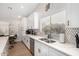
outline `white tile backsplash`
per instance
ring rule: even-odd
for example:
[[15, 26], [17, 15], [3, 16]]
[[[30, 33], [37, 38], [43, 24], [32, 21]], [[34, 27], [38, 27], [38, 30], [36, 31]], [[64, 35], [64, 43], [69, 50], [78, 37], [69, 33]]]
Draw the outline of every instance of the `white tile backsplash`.
[[66, 27], [65, 35], [66, 37], [65, 36], [65, 41], [72, 44], [76, 44], [76, 38], [75, 37], [76, 33], [78, 33], [79, 32], [79, 28], [73, 27]]

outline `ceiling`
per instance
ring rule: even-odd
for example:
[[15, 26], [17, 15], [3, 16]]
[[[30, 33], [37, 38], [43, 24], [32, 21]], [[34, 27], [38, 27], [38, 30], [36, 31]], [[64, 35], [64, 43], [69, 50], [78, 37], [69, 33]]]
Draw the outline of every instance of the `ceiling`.
[[39, 4], [37, 3], [0, 3], [0, 20], [14, 20], [21, 16], [27, 16], [33, 12], [37, 7]]

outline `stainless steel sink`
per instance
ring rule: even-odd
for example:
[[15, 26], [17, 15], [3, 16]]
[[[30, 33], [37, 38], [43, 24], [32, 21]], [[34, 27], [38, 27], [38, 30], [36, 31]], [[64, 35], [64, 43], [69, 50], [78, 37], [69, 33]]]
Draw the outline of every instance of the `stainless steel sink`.
[[48, 43], [52, 43], [56, 42], [56, 41], [48, 39], [49, 38], [43, 38], [39, 39], [41, 40]]
[[46, 38], [40, 38], [40, 40], [45, 41], [49, 39]]
[[53, 43], [57, 41], [51, 40], [46, 40], [45, 42], [49, 43]]

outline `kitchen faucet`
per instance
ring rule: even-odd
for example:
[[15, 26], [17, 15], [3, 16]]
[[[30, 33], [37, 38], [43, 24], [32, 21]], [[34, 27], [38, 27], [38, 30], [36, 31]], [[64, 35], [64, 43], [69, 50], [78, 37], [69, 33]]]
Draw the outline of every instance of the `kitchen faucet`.
[[50, 30], [48, 36], [49, 39], [47, 40], [51, 39], [51, 15], [50, 18]]

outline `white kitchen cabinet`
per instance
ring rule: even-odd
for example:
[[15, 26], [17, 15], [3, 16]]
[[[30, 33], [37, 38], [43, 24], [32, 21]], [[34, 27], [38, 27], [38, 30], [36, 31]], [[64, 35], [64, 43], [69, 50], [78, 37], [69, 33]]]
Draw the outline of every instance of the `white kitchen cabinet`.
[[27, 23], [27, 28], [29, 29], [34, 28], [34, 15], [32, 14], [28, 16]]
[[35, 41], [35, 46], [34, 53], [35, 51], [35, 56], [47, 56], [48, 52], [48, 46], [46, 46], [46, 45], [41, 43], [37, 41]]
[[8, 52], [6, 46], [1, 54], [1, 56], [7, 56]]
[[23, 36], [23, 40], [22, 40], [25, 45], [27, 45], [26, 42], [25, 36]]
[[68, 56], [68, 55], [54, 48], [52, 48], [38, 41], [35, 41], [35, 46], [34, 53], [35, 51], [35, 56]]
[[32, 14], [28, 16], [27, 23], [27, 28], [30, 29], [39, 29], [39, 16], [37, 12], [36, 12], [32, 13]]
[[53, 48], [49, 47], [48, 50], [49, 54], [48, 52], [48, 56], [66, 56], [68, 55], [64, 53], [57, 50]]
[[23, 17], [21, 21], [21, 26], [22, 36], [26, 35], [27, 25], [27, 17]]
[[23, 39], [24, 44], [26, 45], [29, 50], [30, 48], [30, 38], [28, 36], [24, 36]]
[[2, 51], [1, 56], [7, 56], [8, 55], [9, 43], [7, 40], [6, 46], [4, 48], [3, 53]]

